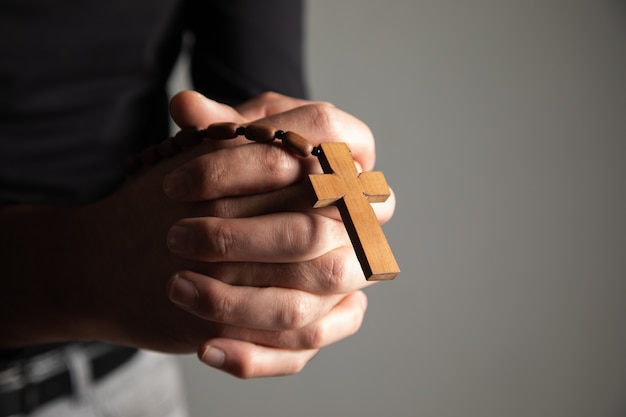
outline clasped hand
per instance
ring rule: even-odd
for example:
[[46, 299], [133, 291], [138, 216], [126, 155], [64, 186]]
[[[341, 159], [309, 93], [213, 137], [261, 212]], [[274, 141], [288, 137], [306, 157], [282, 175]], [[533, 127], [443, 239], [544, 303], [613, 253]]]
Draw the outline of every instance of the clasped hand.
[[[109, 278], [125, 286], [126, 292], [118, 295], [118, 313], [110, 313], [102, 321], [115, 320], [109, 339], [115, 341], [169, 352], [185, 352], [195, 349], [203, 362], [241, 378], [291, 374], [299, 371], [321, 348], [355, 333], [361, 325], [368, 302], [362, 288], [367, 285], [340, 217], [334, 208], [312, 209], [310, 193], [303, 181], [307, 174], [322, 171], [316, 158], [301, 159], [285, 151], [280, 145], [251, 143], [242, 138], [229, 141], [206, 141], [135, 175], [111, 198], [104, 202], [107, 213], [125, 213], [113, 228], [128, 230], [125, 241], [108, 242], [113, 261]], [[171, 101], [171, 113], [179, 127], [204, 127], [213, 122], [260, 123], [299, 133], [312, 142], [347, 141], [359, 169], [371, 170], [374, 163], [374, 140], [367, 126], [352, 116], [326, 103], [307, 102], [271, 93], [262, 95], [236, 108], [216, 103], [194, 92], [182, 92]], [[393, 196], [386, 203], [374, 205], [378, 217], [382, 223], [391, 217], [395, 204]], [[119, 332], [120, 323], [127, 323], [127, 329]], [[124, 257], [130, 263], [122, 268]]]

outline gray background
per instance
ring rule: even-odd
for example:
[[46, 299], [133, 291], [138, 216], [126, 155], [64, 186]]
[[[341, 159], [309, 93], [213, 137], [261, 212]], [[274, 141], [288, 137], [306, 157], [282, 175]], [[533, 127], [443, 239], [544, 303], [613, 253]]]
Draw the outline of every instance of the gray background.
[[193, 416], [432, 416], [595, 416], [626, 416], [626, 5], [625, 1], [387, 0], [313, 0], [308, 3], [308, 72], [313, 98], [332, 102], [369, 123], [378, 140], [378, 169], [383, 170], [398, 196], [396, 216], [384, 227], [403, 271], [396, 280], [368, 288], [370, 305], [362, 330], [355, 336], [322, 351], [299, 375], [287, 378], [241, 381], [201, 365], [194, 357], [181, 357]]

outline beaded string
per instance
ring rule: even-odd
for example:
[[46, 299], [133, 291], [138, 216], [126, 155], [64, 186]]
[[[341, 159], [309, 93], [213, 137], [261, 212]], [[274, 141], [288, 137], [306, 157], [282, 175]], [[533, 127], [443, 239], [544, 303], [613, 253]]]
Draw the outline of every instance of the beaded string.
[[229, 140], [242, 136], [251, 141], [262, 143], [269, 143], [279, 139], [285, 148], [301, 158], [305, 158], [310, 155], [319, 156], [322, 148], [310, 144], [303, 136], [291, 131], [285, 131], [266, 125], [257, 124], [241, 125], [229, 122], [212, 123], [205, 129], [186, 128], [179, 131], [176, 135], [165, 140], [159, 144], [148, 147], [139, 154], [128, 157], [125, 162], [125, 170], [128, 175], [138, 172], [142, 167], [151, 166], [166, 158], [176, 155], [183, 150], [194, 146], [208, 139], [215, 140]]

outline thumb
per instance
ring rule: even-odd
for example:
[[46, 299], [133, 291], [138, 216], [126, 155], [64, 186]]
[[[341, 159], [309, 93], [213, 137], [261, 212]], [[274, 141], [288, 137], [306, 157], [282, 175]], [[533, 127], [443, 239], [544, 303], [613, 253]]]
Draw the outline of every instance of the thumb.
[[243, 116], [230, 106], [217, 102], [208, 98], [197, 92], [188, 90], [180, 92], [173, 97], [170, 102], [170, 113], [175, 123], [181, 128], [185, 128], [189, 127], [196, 128], [206, 128], [210, 123], [223, 122], [245, 123], [247, 121]]
[[303, 99], [295, 98], [272, 92], [266, 92], [247, 101], [237, 106], [236, 109], [240, 114], [250, 120], [256, 120], [268, 117], [274, 114], [280, 113], [305, 105], [313, 103]]

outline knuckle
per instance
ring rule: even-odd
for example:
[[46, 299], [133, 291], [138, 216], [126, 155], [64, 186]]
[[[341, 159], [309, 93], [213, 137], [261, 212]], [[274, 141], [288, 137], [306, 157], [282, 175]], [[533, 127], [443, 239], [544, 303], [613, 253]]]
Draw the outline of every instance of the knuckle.
[[212, 198], [214, 194], [219, 193], [219, 187], [222, 183], [226, 174], [226, 170], [224, 166], [216, 161], [212, 156], [202, 156], [195, 159], [187, 166], [184, 178], [187, 188], [191, 191], [194, 198]]
[[212, 257], [219, 260], [227, 259], [231, 252], [234, 245], [234, 236], [232, 231], [226, 222], [216, 221], [210, 232], [211, 239], [210, 240], [210, 251], [213, 256]]
[[329, 137], [333, 138], [337, 138], [342, 130], [342, 124], [339, 118], [336, 115], [338, 109], [329, 103], [321, 102], [309, 104], [308, 109], [311, 114], [311, 118], [316, 127]]
[[313, 325], [311, 325], [302, 333], [300, 343], [301, 346], [306, 349], [318, 349], [324, 346], [325, 342], [328, 338], [328, 334], [329, 330], [327, 326], [324, 321], [319, 321]]
[[328, 252], [330, 239], [333, 234], [328, 221], [320, 216], [307, 214], [297, 218], [290, 230], [289, 242], [292, 246], [294, 250], [298, 250], [318, 255]]
[[262, 161], [267, 161], [265, 169], [264, 175], [272, 180], [281, 180], [289, 177], [289, 173], [297, 166], [297, 163], [293, 157], [287, 152], [286, 152], [281, 148], [277, 146], [265, 146], [261, 147], [263, 154], [261, 158]]
[[342, 292], [345, 286], [345, 278], [347, 271], [347, 267], [345, 258], [335, 251], [335, 252], [329, 254], [321, 259], [319, 270], [320, 276], [320, 284], [324, 289], [326, 291], [330, 293], [335, 293]]
[[314, 245], [314, 240], [315, 220], [313, 216], [306, 215], [293, 217], [285, 229], [285, 248], [287, 248], [291, 255], [297, 256], [304, 254], [311, 249], [311, 246]]
[[227, 324], [231, 322], [235, 316], [236, 304], [232, 298], [222, 291], [218, 291], [214, 288], [207, 288], [201, 298], [200, 296], [199, 314], [204, 318], [213, 322], [224, 324]]
[[330, 344], [351, 336], [358, 332], [363, 322], [364, 315], [365, 311], [360, 308], [352, 308], [350, 312], [345, 314], [341, 319], [341, 323], [325, 320], [320, 320], [308, 326], [300, 331], [299, 338], [299, 343], [302, 349], [318, 349]]
[[196, 169], [197, 169], [196, 177], [198, 178], [199, 186], [203, 190], [217, 189], [224, 179], [227, 172], [226, 168], [223, 164], [219, 163], [217, 158], [207, 156], [199, 159]]
[[255, 361], [251, 354], [247, 353], [241, 353], [241, 355], [235, 363], [233, 363], [230, 373], [237, 378], [246, 380], [251, 379], [257, 376], [256, 373]]
[[232, 298], [225, 294], [221, 294], [220, 297], [215, 297], [212, 302], [210, 306], [211, 316], [214, 321], [224, 324], [230, 323], [233, 319], [235, 315], [236, 307], [235, 303]]
[[293, 295], [285, 308], [281, 309], [278, 319], [279, 325], [281, 328], [289, 330], [303, 328], [307, 323], [311, 308], [310, 309], [310, 304], [303, 295], [297, 294], [299, 295]]

